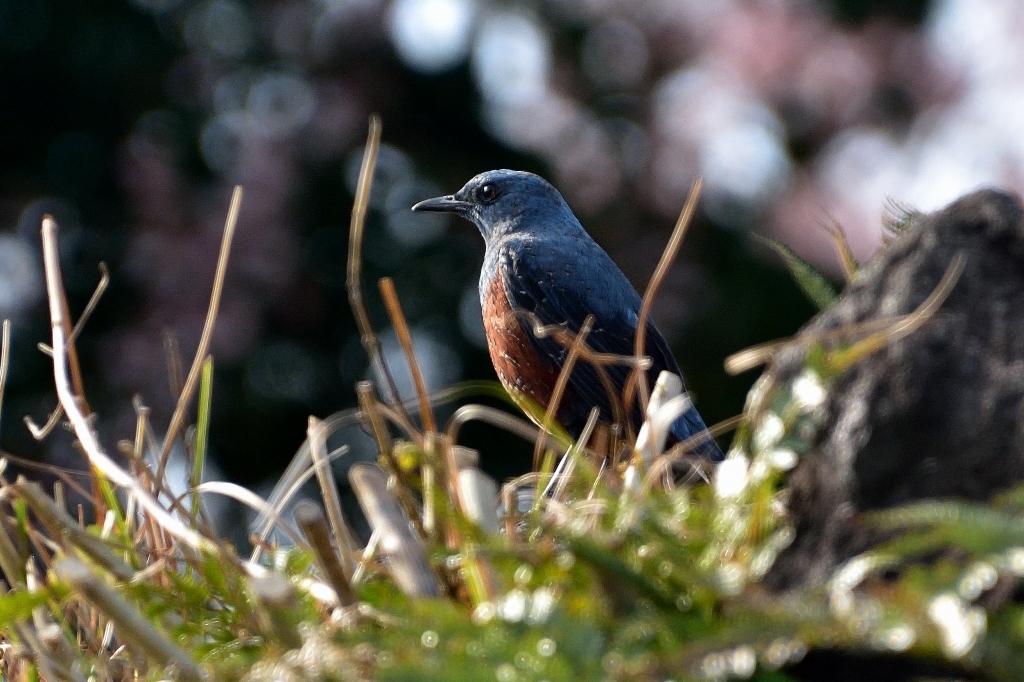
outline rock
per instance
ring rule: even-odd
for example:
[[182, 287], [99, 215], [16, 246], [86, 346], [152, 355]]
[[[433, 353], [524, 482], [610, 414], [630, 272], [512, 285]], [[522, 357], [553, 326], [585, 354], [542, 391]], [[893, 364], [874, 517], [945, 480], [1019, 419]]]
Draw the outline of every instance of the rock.
[[913, 312], [934, 290], [958, 253], [966, 255], [964, 271], [938, 312], [920, 328], [859, 362], [838, 378], [827, 398], [824, 422], [789, 480], [791, 510], [797, 531], [794, 543], [780, 556], [767, 581], [775, 588], [800, 587], [825, 581], [838, 564], [877, 541], [858, 520], [861, 511], [895, 506], [922, 498], [987, 499], [1000, 490], [1024, 480], [1024, 214], [1018, 197], [987, 189], [968, 195], [943, 209], [918, 220], [866, 267], [837, 303], [802, 329], [796, 342], [777, 354], [769, 370], [781, 381], [791, 381], [803, 368], [808, 340], [826, 330]]

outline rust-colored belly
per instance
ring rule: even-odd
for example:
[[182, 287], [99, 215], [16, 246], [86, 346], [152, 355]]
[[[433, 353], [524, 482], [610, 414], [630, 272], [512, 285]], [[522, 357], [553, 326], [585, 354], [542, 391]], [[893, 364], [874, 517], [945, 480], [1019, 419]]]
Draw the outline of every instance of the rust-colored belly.
[[537, 407], [546, 409], [557, 380], [557, 372], [534, 351], [529, 334], [510, 305], [502, 283], [500, 274], [496, 274], [492, 279], [483, 302], [483, 320], [491, 359], [499, 379], [516, 402], [531, 416], [536, 418], [543, 415], [533, 415]]

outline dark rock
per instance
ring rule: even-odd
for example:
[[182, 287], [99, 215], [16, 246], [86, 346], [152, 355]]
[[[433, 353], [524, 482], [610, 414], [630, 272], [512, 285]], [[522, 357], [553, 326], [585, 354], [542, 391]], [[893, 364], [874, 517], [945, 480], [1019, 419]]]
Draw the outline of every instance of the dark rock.
[[[945, 208], [919, 220], [867, 267], [832, 308], [820, 314], [799, 333], [803, 340], [860, 322], [911, 313], [933, 292], [958, 253], [966, 255], [964, 271], [938, 312], [917, 330], [864, 359], [839, 377], [826, 400], [824, 423], [790, 479], [790, 506], [797, 532], [793, 545], [780, 557], [767, 582], [779, 589], [823, 582], [840, 562], [876, 541], [857, 520], [860, 511], [894, 506], [922, 498], [988, 499], [996, 492], [1024, 480], [1024, 212], [1017, 197], [986, 189], [964, 197]], [[803, 369], [807, 344], [797, 342], [778, 354], [769, 370], [781, 381], [790, 380]]]

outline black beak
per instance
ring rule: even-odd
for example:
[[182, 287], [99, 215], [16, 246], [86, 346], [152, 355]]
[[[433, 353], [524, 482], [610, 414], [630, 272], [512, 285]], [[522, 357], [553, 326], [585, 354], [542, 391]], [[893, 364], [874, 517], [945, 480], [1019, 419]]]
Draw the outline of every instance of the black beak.
[[471, 203], [456, 199], [454, 195], [447, 195], [445, 196], [428, 199], [420, 202], [414, 205], [411, 210], [418, 212], [447, 212], [461, 214], [466, 214], [472, 207]]

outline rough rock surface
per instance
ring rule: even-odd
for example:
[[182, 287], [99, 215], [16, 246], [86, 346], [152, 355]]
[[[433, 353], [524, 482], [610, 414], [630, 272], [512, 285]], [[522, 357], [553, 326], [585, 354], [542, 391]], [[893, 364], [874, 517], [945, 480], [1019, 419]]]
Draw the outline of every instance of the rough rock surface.
[[[825, 404], [825, 421], [812, 446], [790, 477], [790, 508], [796, 523], [796, 539], [769, 574], [769, 583], [778, 588], [797, 587], [826, 580], [836, 565], [874, 540], [858, 521], [858, 511], [888, 507], [925, 497], [985, 500], [1001, 489], [1024, 480], [1024, 214], [1019, 199], [1000, 191], [977, 191], [920, 220], [869, 265], [832, 308], [822, 313], [800, 332], [805, 339], [824, 330], [914, 311], [934, 290], [959, 251], [967, 257], [963, 273], [939, 311], [919, 329], [848, 369], [837, 381]], [[807, 346], [796, 343], [777, 355], [770, 370], [783, 382], [801, 370]]]

